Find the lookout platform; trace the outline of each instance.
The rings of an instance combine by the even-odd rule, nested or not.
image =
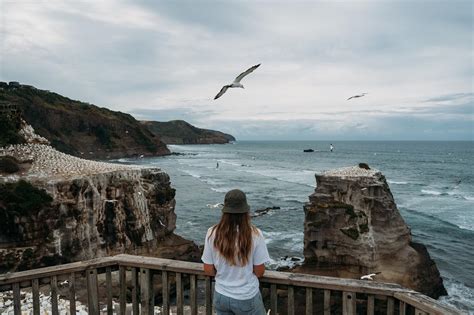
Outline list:
[[[87,305],[89,314],[171,314],[204,314],[209,315],[214,313],[212,305],[213,278],[203,274],[202,264],[173,260],[121,254],[114,256],[31,270],[0,275],[0,291],[11,291],[13,296],[14,314],[22,314],[22,294],[30,291],[32,295],[31,306],[34,314],[59,314],[58,299],[69,300],[69,314],[76,314],[76,301],[80,300]],[[419,293],[394,284],[273,271],[267,271],[260,281],[265,307],[272,314],[306,315],[313,314],[332,314],[353,315],[357,314],[418,315],[434,314],[438,315],[463,314],[457,310]],[[39,299],[40,292],[48,292],[50,296],[49,309],[45,310]]]

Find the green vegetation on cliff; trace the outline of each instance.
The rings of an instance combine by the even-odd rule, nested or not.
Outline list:
[[[63,152],[86,158],[112,158],[143,155],[162,155],[169,154],[167,147],[160,139],[130,115],[74,100],[68,98],[55,93],[24,86],[17,88],[0,88],[0,101],[18,105],[22,112],[22,117],[35,128],[36,133],[48,139],[55,148]],[[9,130],[3,123],[0,128],[1,141],[17,141]]]
[[[24,139],[17,133],[20,129],[20,123],[14,119],[10,117],[4,115],[0,115],[0,147],[2,147],[11,144],[18,144],[24,142]]]
[[[231,141],[235,141],[235,138],[231,135],[212,130],[198,128],[182,120],[174,120],[166,122],[148,121],[142,121],[142,124],[148,127],[149,130],[160,137],[162,141],[168,144],[221,144],[228,143]]]
[[[22,236],[19,230],[18,220],[23,216],[33,215],[45,207],[49,206],[54,199],[44,191],[35,187],[28,182],[21,180],[19,182],[0,184],[0,239],[21,240]]]

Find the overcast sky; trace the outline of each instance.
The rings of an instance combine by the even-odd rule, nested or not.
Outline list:
[[[474,140],[473,41],[473,5],[471,1],[268,1],[162,1],[0,0],[0,81],[17,81],[53,91],[71,98],[130,113],[138,119],[165,121],[175,119],[183,119],[200,127],[212,128],[233,134],[240,140],[266,139],[275,140]],[[231,89],[218,100],[212,100],[223,84],[230,83],[239,72],[257,63],[263,65],[242,81],[246,89]],[[364,92],[370,93],[364,97],[347,101],[347,97]]]

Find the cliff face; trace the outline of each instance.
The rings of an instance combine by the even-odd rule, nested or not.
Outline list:
[[[231,141],[235,141],[235,138],[231,135],[217,131],[198,128],[182,120],[176,120],[167,122],[147,121],[142,121],[141,123],[157,136],[159,136],[161,140],[167,144],[223,144],[228,143]]]
[[[1,150],[0,155],[12,156],[30,166],[23,168],[22,173],[4,176],[0,184],[0,215],[3,226],[0,230],[0,272],[19,270],[122,253],[126,253],[193,261],[199,261],[199,249],[195,244],[174,234],[176,216],[174,212],[175,200],[175,191],[170,185],[169,175],[158,169],[141,169],[128,166],[82,160],[72,157],[65,163],[60,164],[61,159],[50,165],[46,164],[38,165],[54,158],[54,150],[43,145],[22,145]],[[85,175],[74,175],[75,169],[69,169],[74,164],[78,171]],[[29,199],[34,199],[34,203],[28,204]],[[93,171],[86,172],[86,168]]]
[[[144,126],[134,119],[131,115],[98,107],[93,105],[73,100],[55,93],[26,86],[0,88],[0,102],[17,105],[27,123],[33,126],[37,133],[50,141],[52,146],[62,152],[77,156],[96,159],[121,158],[121,157],[163,155],[171,153],[164,143]]]
[[[317,187],[305,206],[304,243],[305,263],[294,271],[339,277],[356,278],[370,273],[381,272],[374,278],[379,281],[394,282],[436,298],[446,294],[442,279],[434,262],[430,257],[424,245],[412,242],[410,231],[399,212],[385,178],[380,172],[355,167],[331,171],[320,175],[316,175]]]

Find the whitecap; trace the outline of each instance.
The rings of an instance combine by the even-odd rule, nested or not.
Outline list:
[[[409,183],[405,181],[394,181],[388,180],[389,185],[390,184],[403,185],[405,185]]]
[[[432,190],[428,190],[422,189],[421,192],[425,194],[432,195],[441,195],[442,193],[438,191]]]
[[[210,187],[211,190],[219,193],[225,193],[229,191],[230,190],[231,190],[230,188],[226,188],[224,187],[220,188]]]

